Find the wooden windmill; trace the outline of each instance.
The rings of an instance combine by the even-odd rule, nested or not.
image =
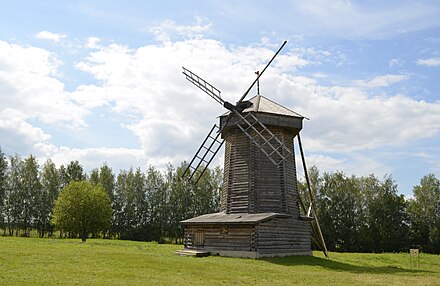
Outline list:
[[[296,255],[311,255],[311,239],[327,253],[316,215],[316,211],[307,173],[299,132],[302,128],[303,116],[258,94],[249,100],[244,100],[252,88],[286,43],[286,40],[276,53],[235,105],[223,100],[219,90],[184,67],[183,73],[189,81],[198,87],[229,111],[220,117],[220,124],[213,127],[191,161],[185,173],[192,181],[197,182],[225,142],[224,181],[221,193],[220,212],[198,216],[181,222],[184,228],[184,242],[185,250],[193,250],[204,251],[226,256],[258,258],[262,257]],[[295,136],[298,140],[307,183],[310,207],[307,211],[298,193],[294,146]]]

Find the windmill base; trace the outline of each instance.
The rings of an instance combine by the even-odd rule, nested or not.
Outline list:
[[[256,259],[260,258],[273,257],[298,256],[311,256],[312,254],[311,250],[302,252],[300,251],[294,251],[288,252],[284,251],[278,252],[271,251],[270,253],[261,253],[253,251],[232,251],[217,249],[211,249],[209,248],[205,250],[209,251],[212,255],[217,255],[226,257],[247,258],[251,258]]]
[[[184,242],[185,250],[189,250],[208,251],[214,255],[249,258],[276,257],[296,255],[311,255],[311,242],[310,238],[311,230],[309,222],[302,221],[287,214],[275,213],[259,213],[255,214],[243,213],[228,214],[222,213],[215,213],[201,216],[187,220],[182,221],[184,228]]]

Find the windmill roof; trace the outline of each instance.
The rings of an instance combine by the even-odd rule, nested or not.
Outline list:
[[[257,95],[247,100],[253,103],[251,107],[244,109],[243,112],[260,112],[274,114],[287,116],[294,117],[305,118],[304,116],[281,105],[261,95]],[[221,116],[226,115],[227,115],[231,112],[229,112],[229,111]]]
[[[220,213],[215,213],[202,215],[197,217],[181,221],[182,224],[219,224],[223,223],[232,224],[252,224],[257,223],[274,217],[287,216],[279,213],[254,213],[256,214],[243,213],[227,214],[223,212],[218,212]]]

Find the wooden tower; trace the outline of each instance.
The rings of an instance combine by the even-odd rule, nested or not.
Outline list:
[[[279,144],[275,142],[270,142],[270,136],[258,137],[258,143],[253,142],[248,135],[255,137],[257,132],[264,131],[256,125],[255,130],[246,125],[242,125],[241,119],[234,116],[227,121],[229,114],[224,114],[220,119],[221,136],[225,139],[224,182],[221,194],[221,213],[208,214],[182,221],[184,228],[184,243],[186,249],[204,250],[224,256],[249,257],[254,258],[275,256],[298,255],[311,255],[311,229],[306,217],[300,215],[296,176],[295,160],[294,153],[282,152],[281,156],[274,156],[273,159],[282,161],[276,166],[264,152],[271,152],[270,148],[264,149],[265,143]],[[262,96],[258,95],[249,100],[253,105],[246,109],[242,113],[248,121],[255,117],[262,123],[276,136],[281,139],[284,145],[293,150],[293,139],[301,129],[303,117],[293,111],[279,105]],[[286,158],[282,159],[283,154]]]
[[[219,127],[214,125],[184,172],[196,184],[221,147],[225,144],[224,182],[221,194],[221,209],[219,213],[207,214],[181,221],[184,228],[184,242],[185,250],[203,251],[226,256],[255,258],[264,257],[311,254],[311,234],[318,229],[321,241],[326,254],[325,245],[316,216],[309,183],[310,208],[307,213],[298,193],[293,138],[298,138],[307,184],[308,180],[299,132],[302,128],[303,116],[260,95],[258,95],[246,101],[243,100],[286,43],[285,41],[280,48],[235,105],[223,100],[219,90],[186,68],[183,68],[183,73],[189,81],[205,92],[229,111],[221,116]],[[304,214],[300,214],[300,204]],[[312,219],[316,224],[311,224]]]

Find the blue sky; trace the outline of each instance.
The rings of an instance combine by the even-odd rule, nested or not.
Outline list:
[[[226,100],[236,101],[254,79],[254,72],[262,68],[283,41],[288,40],[287,46],[261,79],[261,94],[311,119],[304,123],[302,134],[308,164],[317,166],[322,172],[341,170],[348,174],[365,175],[373,173],[380,177],[391,174],[403,194],[409,195],[422,176],[431,173],[440,176],[440,1],[315,1],[1,1],[0,20],[0,145],[6,154],[36,155],[43,162],[49,157],[59,165],[78,159],[88,171],[106,162],[117,172],[131,166],[145,168],[152,165],[163,169],[168,162],[178,166],[183,160],[189,160],[212,125],[224,111],[217,103],[186,81],[181,73],[181,66],[185,66],[203,77],[219,89]],[[221,154],[214,164],[222,164]]]

